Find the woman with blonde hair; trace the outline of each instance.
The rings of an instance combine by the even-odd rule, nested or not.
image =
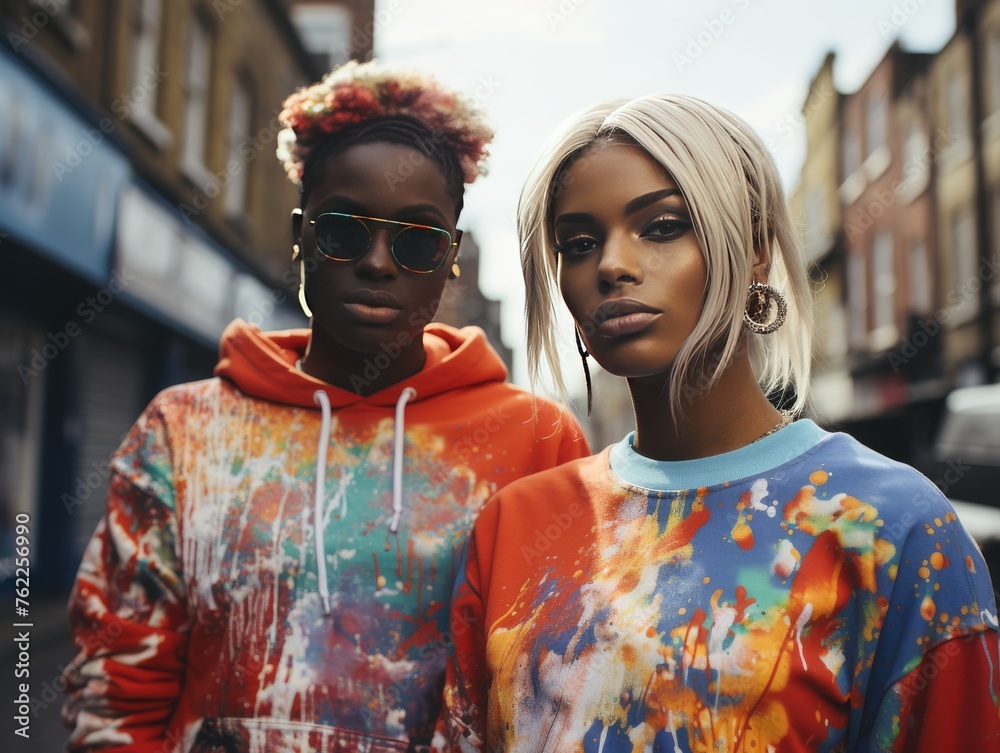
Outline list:
[[[555,329],[556,286],[573,318],[585,370],[588,357],[629,382],[636,430],[601,453],[515,482],[491,499],[475,525],[452,603],[453,650],[437,744],[440,748],[505,751],[738,751],[999,750],[996,606],[984,560],[943,495],[920,474],[799,416],[808,396],[812,308],[805,265],[774,162],[759,137],[739,117],[693,97],[657,95],[599,106],[574,119],[557,136],[525,186],[519,210],[531,364],[536,375],[545,360],[560,382]],[[786,410],[774,408],[767,396],[781,392]]]

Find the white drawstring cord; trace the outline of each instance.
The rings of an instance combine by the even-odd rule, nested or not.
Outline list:
[[[317,560],[317,572],[319,583],[319,589],[325,614],[331,614],[329,590],[327,580],[324,539],[324,514],[326,459],[330,433],[331,413],[329,398],[324,390],[315,390],[313,397],[314,402],[320,405],[322,413],[321,435],[317,451],[316,483],[314,499],[314,516],[315,540]]]
[[[417,395],[416,391],[411,387],[407,387],[401,393],[396,404],[394,434],[393,488],[393,514],[390,525],[390,532],[396,533],[403,508],[402,501],[403,453],[404,447],[404,433],[405,429],[404,418],[406,403]]]

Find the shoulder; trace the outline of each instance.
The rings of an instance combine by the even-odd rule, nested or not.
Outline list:
[[[831,435],[808,459],[809,480],[818,490],[831,497],[836,494],[847,495],[876,509],[879,517],[886,523],[897,522],[914,524],[950,514],[954,517],[954,510],[942,492],[928,478],[912,467],[889,458],[867,447],[848,435],[837,433]]]
[[[508,517],[516,521],[523,521],[537,516],[546,517],[551,510],[561,510],[574,503],[590,506],[590,498],[601,495],[601,491],[609,482],[607,453],[603,452],[596,455],[575,459],[513,481],[490,499],[480,514],[480,519],[493,520]]]
[[[536,441],[540,441],[568,436],[580,438],[584,435],[575,415],[569,407],[556,401],[536,394],[508,382],[494,382],[478,386],[483,403],[494,407],[505,421],[512,421],[524,427],[525,431],[530,431]]]
[[[143,415],[161,418],[168,423],[182,421],[189,425],[192,414],[208,412],[213,413],[217,412],[220,406],[255,399],[245,395],[229,380],[217,377],[184,383],[165,388],[151,400]]]

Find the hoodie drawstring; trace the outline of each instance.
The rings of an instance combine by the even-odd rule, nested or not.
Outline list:
[[[323,519],[325,495],[326,457],[329,442],[331,415],[329,398],[324,390],[315,390],[313,400],[320,405],[322,413],[322,421],[320,438],[317,453],[316,484],[314,498],[314,522],[319,588],[325,614],[329,615],[331,611],[326,569]]]
[[[402,485],[404,438],[404,415],[406,403],[418,393],[411,387],[407,387],[402,392],[397,401],[395,415],[394,439],[393,480],[393,515],[390,525],[390,532],[395,534],[398,529],[399,520],[402,513]]]
[[[315,390],[312,400],[320,406],[322,413],[321,433],[317,453],[316,483],[314,498],[314,522],[319,589],[325,614],[331,615],[330,597],[327,579],[325,554],[324,517],[326,461],[330,433],[331,409],[328,394],[322,390]],[[401,393],[396,404],[394,428],[393,457],[393,514],[390,524],[390,532],[396,533],[403,509],[402,500],[402,485],[404,458],[405,420],[405,404],[417,395],[416,390],[408,386]],[[342,498],[342,514],[346,516],[346,491]]]

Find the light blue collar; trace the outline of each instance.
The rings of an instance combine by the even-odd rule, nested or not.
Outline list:
[[[769,436],[732,451],[699,459],[676,461],[659,461],[642,456],[632,448],[634,432],[629,433],[624,439],[611,447],[610,462],[612,471],[629,485],[652,490],[672,491],[696,489],[731,482],[758,475],[778,467],[802,455],[831,434],[822,429],[809,419],[800,419]]]

